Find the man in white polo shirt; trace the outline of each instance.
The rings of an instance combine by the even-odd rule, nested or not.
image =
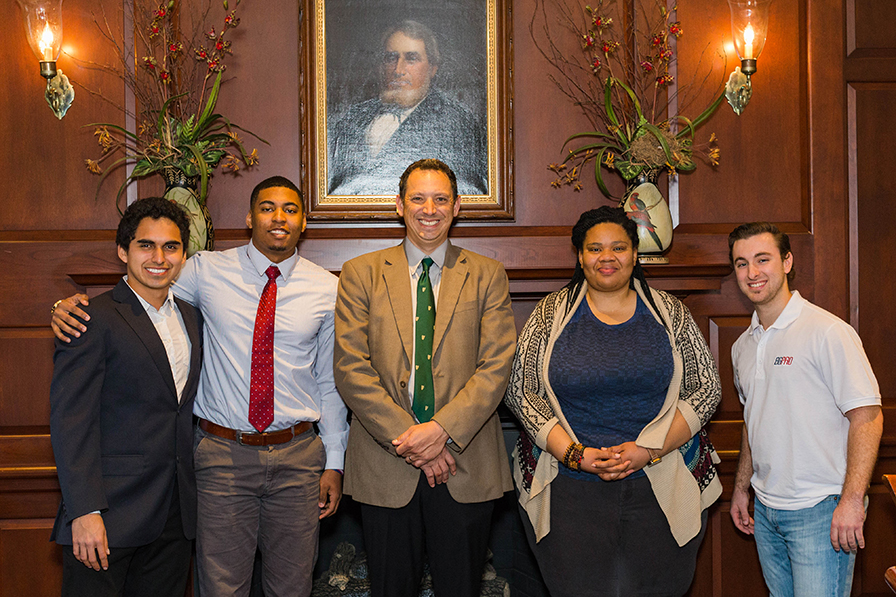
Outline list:
[[[772,597],[849,596],[856,552],[864,546],[865,494],[875,462],[883,424],[879,388],[856,331],[842,320],[805,300],[789,287],[793,264],[789,238],[773,224],[760,222],[741,225],[729,235],[729,253],[740,289],[755,306],[751,324],[731,348],[735,383],[745,408],[741,450],[730,512],[737,529],[755,536],[763,574]],[[756,493],[755,524],[748,511],[750,484]]]

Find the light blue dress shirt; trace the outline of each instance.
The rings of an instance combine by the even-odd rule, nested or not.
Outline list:
[[[296,254],[279,264],[274,264],[250,243],[244,246],[220,252],[199,252],[187,261],[174,287],[175,295],[200,309],[204,318],[204,342],[203,365],[194,411],[197,416],[226,427],[248,432],[256,432],[248,420],[251,356],[255,319],[261,294],[268,279],[264,272],[273,264],[279,268],[274,337],[274,419],[269,431],[283,429],[302,421],[317,421],[327,456],[326,469],[343,469],[348,433],[347,410],[335,386],[333,374],[334,316],[337,287],[337,277]]]

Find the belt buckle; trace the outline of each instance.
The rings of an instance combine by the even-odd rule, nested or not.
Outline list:
[[[250,444],[244,443],[242,437],[244,433],[244,432],[237,430],[236,433],[236,440],[239,445],[254,447]],[[252,434],[246,434],[249,435],[254,435]]]

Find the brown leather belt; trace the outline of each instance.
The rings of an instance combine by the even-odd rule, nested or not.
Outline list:
[[[243,432],[221,426],[207,420],[199,418],[199,427],[207,433],[245,445],[254,446],[264,446],[282,444],[290,441],[295,437],[311,429],[312,423],[308,421],[301,422],[289,428],[272,432],[260,433],[253,433]]]

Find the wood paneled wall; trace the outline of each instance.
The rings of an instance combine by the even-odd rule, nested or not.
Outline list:
[[[649,271],[656,284],[683,295],[717,358],[724,385],[723,400],[710,434],[722,457],[723,499],[713,509],[691,595],[764,595],[754,542],[736,532],[727,513],[743,414],[731,381],[730,346],[746,325],[751,308],[738,291],[727,266],[727,233],[739,222],[758,219],[773,220],[792,235],[796,264],[796,289],[857,327],[879,378],[886,408],[885,436],[870,498],[865,548],[858,561],[853,595],[887,595],[882,572],[896,561],[896,511],[878,481],[882,472],[896,473],[896,376],[888,363],[896,317],[888,307],[893,295],[896,264],[888,255],[896,235],[888,225],[896,216],[891,200],[896,186],[896,154],[889,149],[896,132],[891,113],[896,97],[896,38],[887,0],[796,0],[772,3],[770,36],[753,81],[755,95],[740,118],[724,104],[705,128],[717,133],[723,163],[679,177],[680,219],[668,266]],[[52,336],[48,327],[48,306],[102,275],[124,271],[114,253],[114,194],[124,174],[113,174],[95,199],[97,178],[86,171],[83,160],[100,152],[88,123],[124,120],[118,112],[86,88],[122,104],[125,90],[118,81],[77,61],[106,62],[108,54],[93,26],[94,13],[104,10],[112,23],[122,23],[121,0],[67,0],[64,6],[67,55],[59,65],[79,85],[74,105],[63,121],[57,121],[43,102],[43,85],[12,0],[2,0],[10,18],[0,51],[0,135],[6,175],[0,181],[0,509],[0,595],[58,594],[59,550],[47,541],[59,496],[48,432],[48,396],[52,365]],[[546,164],[560,160],[563,139],[587,125],[575,108],[547,81],[548,70],[528,35],[534,0],[508,1],[512,32],[514,223],[460,223],[453,232],[455,243],[502,260],[509,270],[517,323],[521,324],[539,297],[561,285],[574,260],[567,235],[579,212],[604,203],[589,181],[582,192],[552,189]],[[245,242],[244,220],[251,188],[260,179],[277,173],[300,179],[300,3],[292,0],[241,3],[242,26],[233,35],[235,54],[219,106],[233,120],[272,142],[259,148],[261,163],[255,170],[213,177],[210,206],[223,248]],[[399,222],[370,225],[312,223],[300,248],[303,255],[336,272],[348,258],[395,243],[403,235]],[[679,42],[681,78],[730,38],[728,7],[718,0],[682,0],[678,3],[685,34]],[[150,180],[139,189],[142,195],[159,192],[159,182]]]

